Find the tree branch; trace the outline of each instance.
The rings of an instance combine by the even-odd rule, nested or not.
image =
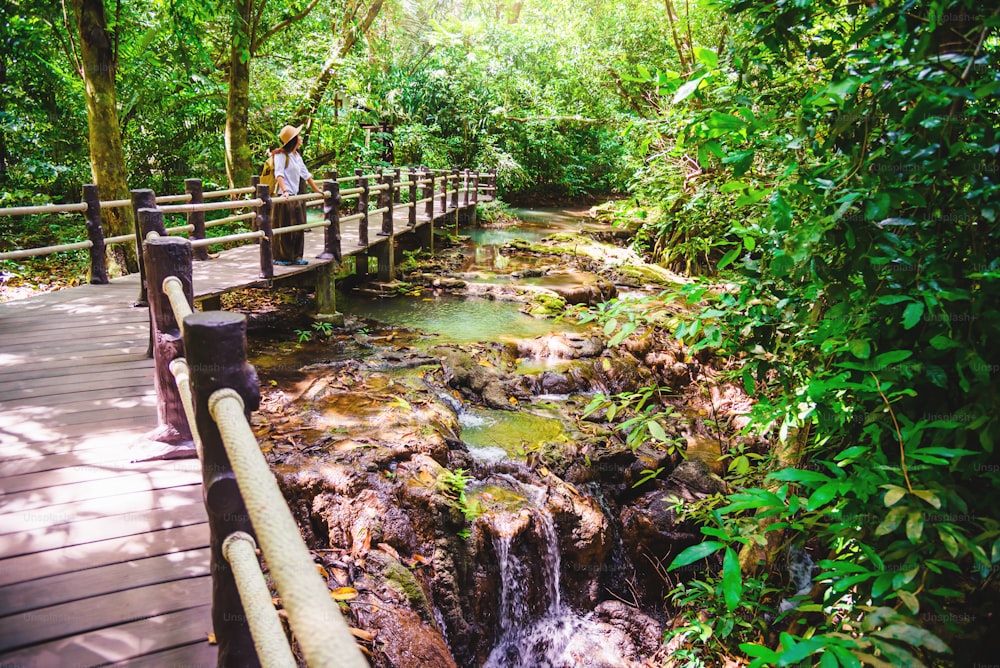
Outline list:
[[[314,7],[318,4],[319,0],[312,0],[308,6],[299,13],[280,22],[267,31],[259,40],[251,43],[250,53],[255,53],[258,48],[275,34],[286,28],[290,25],[300,20],[310,13]]]

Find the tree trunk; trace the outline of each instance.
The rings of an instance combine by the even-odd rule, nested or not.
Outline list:
[[[116,63],[102,0],[72,0],[73,8],[79,32],[89,131],[91,165],[94,181],[103,200],[130,199],[128,180],[117,112],[115,88],[115,73]],[[107,237],[135,232],[135,223],[131,207],[102,208],[102,223]],[[116,275],[137,271],[138,263],[134,244],[115,244],[108,249],[110,275]]]
[[[365,34],[377,16],[385,0],[374,0],[363,19],[357,26],[351,25],[347,30],[341,48],[325,62],[323,68],[307,94],[306,100],[295,113],[293,125],[305,123],[315,114],[329,85],[332,80],[335,66],[343,59],[357,41],[359,37]]]
[[[249,97],[251,46],[249,32],[253,5],[251,0],[235,0],[236,4],[234,21],[232,29],[228,95],[225,132],[226,168],[230,188],[243,187],[249,185],[253,173],[248,135]]]

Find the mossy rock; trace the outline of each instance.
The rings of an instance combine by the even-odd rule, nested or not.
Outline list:
[[[534,294],[527,308],[527,312],[531,315],[537,317],[554,317],[564,313],[567,305],[565,300],[561,297],[552,293],[540,291]]]
[[[418,612],[425,620],[433,620],[433,614],[430,604],[423,589],[413,573],[397,559],[382,551],[373,551],[368,553],[368,561],[378,567],[380,575],[386,586],[402,594],[407,600],[412,608]]]

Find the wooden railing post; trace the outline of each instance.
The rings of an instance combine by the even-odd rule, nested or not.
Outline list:
[[[256,197],[262,200],[262,204],[256,214],[256,218],[258,229],[264,232],[265,236],[259,239],[260,247],[260,269],[259,278],[274,278],[272,245],[273,239],[273,230],[271,221],[273,209],[273,203],[271,199],[270,189],[266,184],[256,184]]]
[[[85,214],[86,227],[88,238],[93,244],[89,251],[90,259],[89,280],[90,284],[107,284],[109,280],[107,272],[106,248],[100,212],[101,208],[98,187],[94,184],[85,184],[83,188],[82,201],[88,205]]]
[[[259,405],[259,385],[255,370],[246,361],[246,318],[241,314],[222,311],[195,312],[184,319],[184,343],[190,374],[196,427],[202,443],[202,466],[205,503],[210,533],[211,570],[213,583],[212,612],[213,629],[218,646],[218,666],[260,666],[238,590],[229,564],[222,552],[222,543],[232,532],[241,531],[255,535],[218,428],[209,411],[209,398],[217,389],[232,388],[243,398],[247,418]]]
[[[355,173],[359,181],[362,191],[359,195],[357,203],[357,213],[361,213],[362,217],[359,221],[359,247],[365,247],[369,245],[369,234],[368,230],[369,218],[368,213],[370,196],[368,178],[364,176],[361,169],[356,169]]]
[[[412,228],[416,226],[417,212],[417,174],[413,168],[409,170],[408,195],[410,206],[408,213],[408,227]]]
[[[135,306],[148,306],[148,294],[147,279],[142,249],[145,234],[141,228],[138,213],[139,208],[156,208],[155,195],[151,189],[132,189],[131,196],[133,214],[135,222],[134,226],[136,237],[136,248],[140,277],[140,293]]]
[[[192,271],[192,247],[186,239],[157,236],[145,240],[143,246],[149,286],[150,321],[153,334],[154,384],[156,389],[158,426],[133,446],[132,459],[138,461],[196,456],[192,433],[174,377],[169,368],[171,361],[184,356],[184,351],[180,324],[176,321],[169,299],[162,289],[163,280],[172,275],[180,280],[189,306],[193,306]],[[162,211],[144,208],[138,212],[141,229],[147,231],[162,226]]]
[[[464,170],[462,182],[463,184],[463,206],[467,207],[469,205],[470,197],[469,193],[470,179],[470,170],[466,167]]]
[[[458,208],[458,202],[459,178],[459,171],[457,168],[453,168],[451,175],[454,182],[454,188],[451,195],[451,208]]]
[[[433,220],[434,216],[434,201],[435,197],[434,186],[434,177],[432,172],[427,167],[423,171],[423,179],[430,181],[423,186],[423,198],[427,200],[425,204],[425,213],[428,220]]]
[[[323,203],[324,217],[329,224],[325,231],[325,238],[324,251],[316,257],[320,259],[332,259],[339,265],[342,260],[341,233],[340,228],[340,208],[342,203],[339,184],[336,171],[332,171],[324,183],[324,192],[326,196]]]
[[[489,173],[489,185],[494,188],[493,194],[494,200],[497,196],[497,170],[494,168],[492,168]]]
[[[383,214],[381,230],[378,234],[380,236],[392,236],[394,230],[393,217],[394,202],[396,195],[394,184],[393,172],[389,172],[383,176],[383,183],[388,187],[383,192],[385,196],[383,199],[386,210]]]
[[[441,191],[441,201],[440,210],[441,214],[445,214],[448,208],[447,201],[448,180],[449,180],[447,171],[441,175],[442,186]]]
[[[475,170],[472,177],[473,181],[472,190],[472,201],[474,205],[478,203],[480,176],[479,170]]]
[[[401,168],[397,167],[394,170],[394,180],[397,185],[395,196],[394,203],[401,203],[401,188],[398,186],[401,182]]]
[[[205,215],[205,211],[191,211],[187,213],[187,224],[193,226],[194,228],[190,235],[191,240],[206,238]],[[200,204],[204,202],[202,180],[197,178],[185,179],[185,192],[191,195],[190,204]],[[200,261],[204,261],[209,259],[208,250],[207,246],[201,246],[194,249],[193,259]]]

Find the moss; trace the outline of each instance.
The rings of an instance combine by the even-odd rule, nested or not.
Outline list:
[[[564,313],[566,306],[565,300],[561,297],[552,293],[542,292],[537,292],[532,296],[532,300],[528,305],[528,313],[533,316],[538,317],[553,317]]]
[[[398,592],[405,597],[411,606],[427,619],[433,619],[431,608],[423,589],[412,572],[396,559],[383,552],[371,551],[369,555],[369,561],[376,562],[380,568],[381,576],[387,586]]]

